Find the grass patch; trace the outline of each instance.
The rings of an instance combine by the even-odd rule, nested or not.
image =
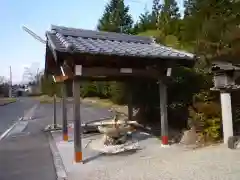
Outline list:
[[[88,103],[92,103],[90,104],[96,107],[111,108],[117,111],[118,112],[126,114],[128,112],[127,110],[127,106],[114,104],[113,102],[108,99],[102,99],[95,97],[91,98],[86,98],[82,99],[82,102]]]
[[[53,99],[54,101],[53,97],[51,97],[47,95],[43,95],[41,96],[37,96],[33,97],[33,98],[43,104],[49,104],[53,103]],[[60,102],[60,98],[57,97],[56,100],[56,102]]]
[[[84,102],[89,103],[90,103],[96,106],[101,107],[110,107],[114,105],[111,101],[107,99],[93,98],[85,98],[81,100]]]
[[[123,113],[127,114],[127,107],[123,105],[117,105],[113,103],[113,102],[108,99],[102,99],[95,97],[91,98],[84,98],[80,100],[84,103],[89,103],[93,106],[103,108],[112,108],[117,111]],[[49,104],[53,103],[53,97],[51,97],[47,95],[44,95],[40,96],[32,97],[41,103],[44,104]],[[61,102],[61,98],[57,97],[56,102]]]
[[[18,100],[15,98],[0,98],[0,106],[6,105],[10,103],[16,102]]]

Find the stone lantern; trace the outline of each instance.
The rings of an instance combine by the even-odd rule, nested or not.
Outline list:
[[[214,80],[213,78],[214,84],[214,88],[213,86],[212,90],[226,91],[230,91],[235,90],[239,88],[239,85],[236,85],[235,82],[236,78],[238,78],[239,77],[240,67],[234,65],[230,63],[220,62],[214,62],[212,66],[212,71],[214,75]]]
[[[214,87],[210,89],[216,91],[220,91],[221,102],[222,116],[223,129],[224,139],[224,144],[228,144],[228,147],[231,148],[236,140],[234,140],[233,133],[232,111],[231,102],[231,92],[240,88],[240,86],[235,83],[235,81],[240,75],[240,66],[233,65],[232,63],[224,62],[214,62],[212,65],[212,71],[214,75],[213,82],[214,80]]]

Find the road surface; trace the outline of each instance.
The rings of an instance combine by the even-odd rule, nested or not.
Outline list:
[[[90,122],[93,121],[98,120],[101,118],[106,118],[113,117],[114,114],[111,112],[106,108],[95,107],[89,104],[85,103],[83,104],[81,104],[81,110],[80,112],[82,123]],[[53,118],[53,105],[51,104],[41,104],[36,110],[35,114],[35,118],[39,118],[50,117],[50,123],[52,122]],[[67,113],[68,121],[69,123],[73,121],[74,117],[73,116],[73,105],[71,101],[69,101],[67,105]],[[57,122],[58,124],[62,124],[62,116],[61,103],[57,103]]]
[[[25,115],[23,114],[26,113],[28,109],[29,109],[37,102],[30,98],[25,97],[21,98],[18,98],[18,100],[16,102],[8,104],[9,105],[0,106],[0,135],[5,131],[15,122],[21,117]]]
[[[17,103],[7,106],[0,110],[0,112],[5,114],[1,118],[1,127],[2,131],[24,114],[28,114],[29,109],[35,107],[31,115],[33,119],[27,119],[24,121],[18,121],[26,125],[25,128],[18,128],[18,124],[13,130],[14,133],[10,133],[7,137],[0,141],[0,180],[56,180],[56,174],[54,166],[51,152],[46,134],[42,130],[47,125],[52,123],[52,116],[53,108],[52,104],[40,104],[29,98],[25,98],[18,101]],[[81,106],[81,116],[83,122],[87,122],[98,119],[102,117],[108,117],[112,115],[107,109],[102,108],[96,108],[85,104]],[[69,121],[73,121],[73,117],[72,108],[73,106],[69,101],[68,106],[68,117]],[[58,102],[57,107],[57,119],[59,124],[61,124],[61,106]],[[15,131],[20,129],[22,131]]]

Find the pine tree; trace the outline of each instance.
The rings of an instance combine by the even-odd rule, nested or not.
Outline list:
[[[128,34],[133,32],[133,22],[132,17],[129,13],[129,6],[124,5],[124,0],[110,0],[110,2],[106,5],[105,10],[103,14],[98,23],[97,29],[103,31],[127,33]],[[110,84],[106,84],[101,87],[100,88],[100,84],[97,84],[97,89],[107,89],[107,95],[109,92],[110,96],[110,99],[115,103],[121,103],[125,102],[126,96],[125,90],[127,86],[123,83],[117,82],[111,82]],[[105,92],[103,95],[105,96]]]
[[[165,35],[171,34],[173,35],[177,35],[175,34],[179,32],[175,32],[178,31],[178,26],[177,28],[179,18],[180,18],[179,8],[176,1],[174,0],[164,0],[164,2],[162,5],[162,6],[158,21],[158,26]]]
[[[137,33],[144,32],[148,30],[155,29],[156,27],[156,23],[153,23],[152,20],[152,14],[146,9],[148,8],[145,8],[144,13],[140,14],[139,19],[139,20],[134,26],[134,32]]]
[[[132,28],[133,22],[131,15],[129,13],[129,6],[127,6],[124,4],[124,0],[111,0],[106,6],[103,14],[98,23],[97,29],[102,31],[119,32],[126,33],[130,33]]]
[[[185,2],[185,15],[184,19],[186,26],[185,39],[195,42],[195,50],[197,54],[203,55],[208,62],[214,57],[220,58],[223,54],[229,56],[228,59],[230,59],[230,53],[237,52],[236,48],[239,49],[239,43],[236,43],[236,39],[238,39],[238,35],[240,30],[238,26],[240,23],[239,11],[240,7],[240,2],[225,0],[220,1],[214,0],[189,0]]]
[[[164,4],[162,6],[162,14],[163,14],[169,18],[170,19],[176,19],[180,18],[179,8],[177,4],[176,0],[164,0]]]
[[[191,16],[192,15],[195,10],[195,13],[198,9],[197,8],[197,4],[198,0],[184,0],[184,9],[185,7],[184,13],[184,17]]]
[[[152,11],[153,14],[157,17],[158,16],[161,9],[161,5],[160,0],[153,0]]]
[[[154,26],[157,27],[159,15],[161,10],[162,6],[160,2],[160,0],[153,0],[152,11],[152,23],[156,25]]]

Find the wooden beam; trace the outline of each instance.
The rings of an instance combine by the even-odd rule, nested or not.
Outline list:
[[[60,75],[61,76],[54,76],[56,81],[56,83],[63,82],[68,79],[70,78],[68,76],[64,76]]]
[[[75,75],[83,77],[150,77],[155,78],[160,76],[161,72],[156,70],[157,69],[145,69],[127,68],[115,68],[97,67],[84,67],[80,65],[76,65],[75,72],[76,70]]]
[[[77,79],[81,81],[113,81],[126,82],[130,80],[130,79],[134,79],[135,78],[130,76],[114,77],[102,77],[104,76],[100,77],[102,76],[88,77],[84,77],[78,76],[73,79]],[[144,77],[140,79],[153,79],[157,80],[157,78],[153,78],[149,77],[148,78]]]
[[[134,57],[130,57],[124,56],[126,57],[114,56],[99,55],[81,54],[73,54],[72,57],[74,64],[82,65],[87,66],[96,66],[113,67],[117,67],[115,66],[122,67],[143,68],[147,66],[151,66],[166,67],[173,63],[174,64],[178,62],[182,63],[182,60],[178,59],[160,58],[154,58]],[[183,57],[183,62],[186,63],[191,63],[188,61],[194,62],[194,60],[188,60],[186,61]]]

